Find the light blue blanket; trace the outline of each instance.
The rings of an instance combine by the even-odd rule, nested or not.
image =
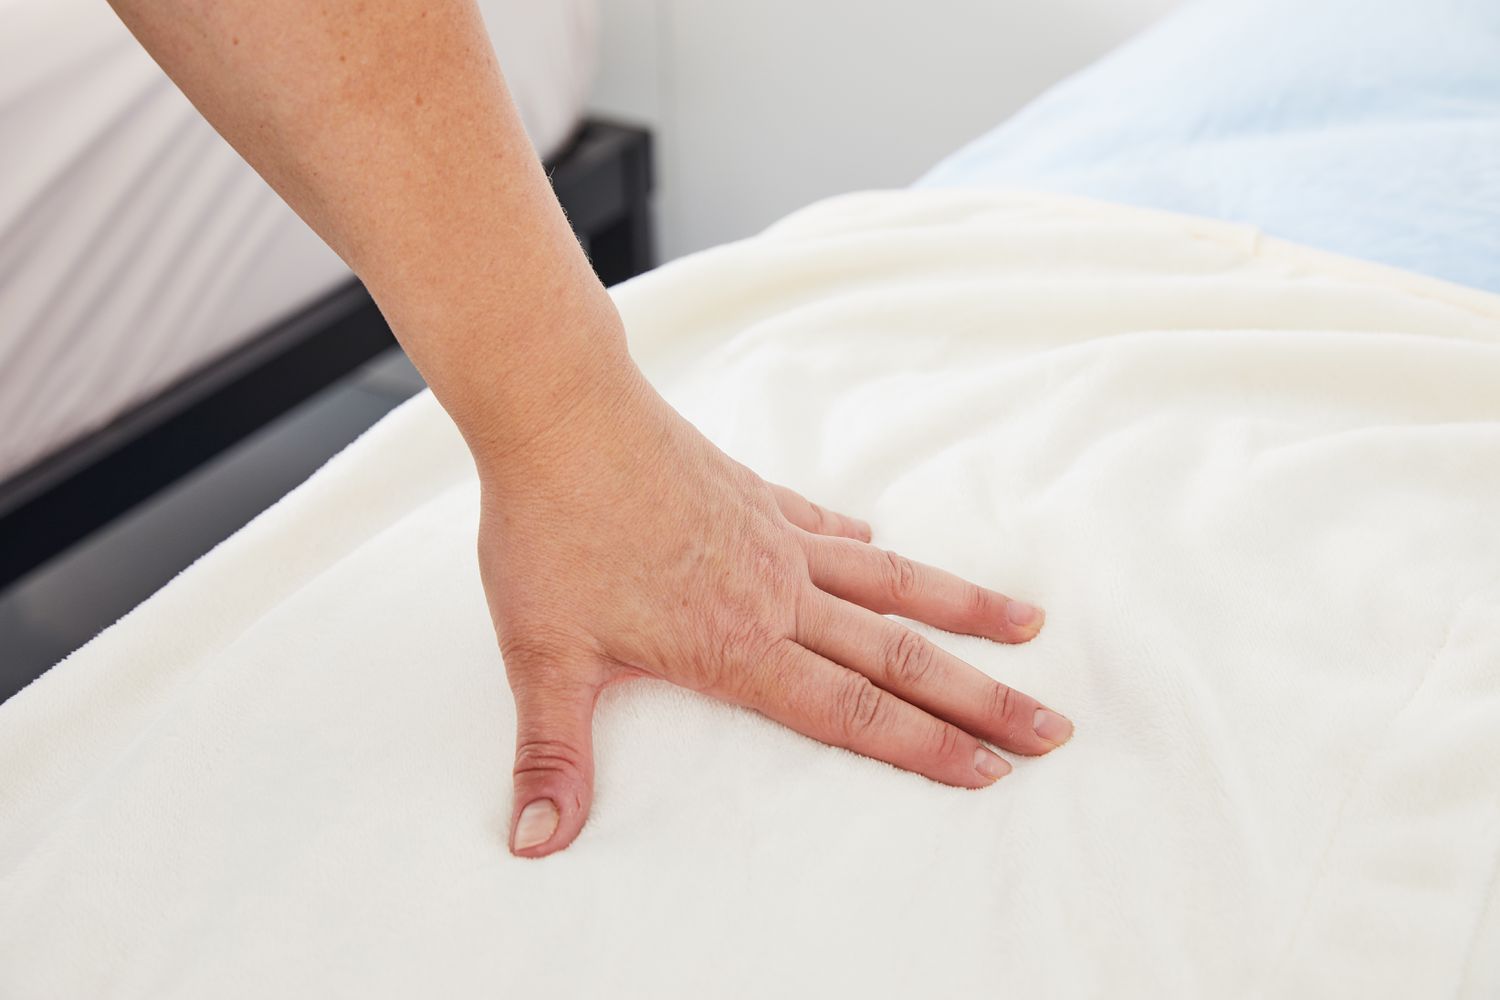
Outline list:
[[[919,186],[1017,186],[1050,190],[1249,223],[1272,235],[1500,293],[1500,0],[1201,0],[1185,6],[1136,40],[1044,95],[1007,122],[937,166]]]

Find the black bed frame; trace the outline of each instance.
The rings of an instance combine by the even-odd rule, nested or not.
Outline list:
[[[190,374],[107,425],[0,482],[0,590],[229,447],[396,344],[391,332],[363,285],[353,279],[309,307]],[[546,166],[556,194],[602,282],[611,285],[649,269],[655,263],[649,199],[653,186],[651,134],[640,128],[590,119]]]

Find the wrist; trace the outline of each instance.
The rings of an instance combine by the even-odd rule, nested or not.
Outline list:
[[[606,292],[577,286],[524,308],[513,302],[483,303],[468,295],[443,303],[424,295],[421,311],[381,303],[399,331],[422,330],[421,338],[401,337],[434,394],[454,422],[472,453],[482,480],[500,479],[519,460],[535,464],[559,438],[592,416],[620,406],[644,380],[629,355],[622,324]]]
[[[482,489],[491,494],[501,494],[585,473],[591,462],[587,456],[606,446],[619,428],[640,420],[637,415],[655,394],[625,350],[622,339],[616,344],[597,344],[582,352],[555,352],[541,365],[514,374],[507,385],[466,407],[462,415],[453,416],[473,456]]]

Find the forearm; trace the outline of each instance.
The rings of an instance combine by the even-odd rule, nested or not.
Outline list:
[[[480,16],[471,0],[320,0],[110,0],[119,15],[205,116],[359,275],[374,296],[402,343],[482,460],[542,431],[566,395],[597,391],[629,368],[616,315],[562,215],[506,91]]]
[[[510,104],[472,0],[322,0],[304,10],[301,0],[112,0],[130,27],[215,125],[366,281],[405,346],[470,443],[482,481],[477,559],[517,710],[512,851],[535,858],[566,847],[581,831],[593,796],[593,708],[607,686],[652,676],[749,707],[811,736],[962,787],[985,788],[1011,769],[984,741],[1024,754],[1043,754],[1070,738],[1071,723],[885,617],[897,613],[952,631],[1023,643],[1043,625],[1039,610],[868,545],[870,526],[820,508],[790,490],[769,485],[722,453],[650,390],[626,355],[619,319],[569,231]]]

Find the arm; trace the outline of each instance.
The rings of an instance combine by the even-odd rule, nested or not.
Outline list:
[[[550,407],[568,382],[628,370],[623,336],[611,305],[565,221],[507,93],[477,9],[471,1],[379,2],[272,0],[120,0],[113,5],[123,20],[214,126],[361,277],[410,356],[479,456],[488,456],[509,439],[545,427],[555,416]]]
[[[480,567],[518,713],[512,850],[533,857],[566,847],[586,821],[593,785],[591,714],[605,685],[652,675],[745,705],[812,736],[961,787],[985,787],[1010,769],[983,741],[1026,755],[1047,752],[1072,734],[1068,722],[881,616],[895,612],[958,631],[1019,643],[1042,626],[1037,609],[869,546],[869,528],[765,482],[718,451],[656,395],[627,355],[620,320],[567,226],[513,109],[473,0],[321,0],[112,0],[123,20],[213,124],[360,276],[472,450],[481,483]]]

